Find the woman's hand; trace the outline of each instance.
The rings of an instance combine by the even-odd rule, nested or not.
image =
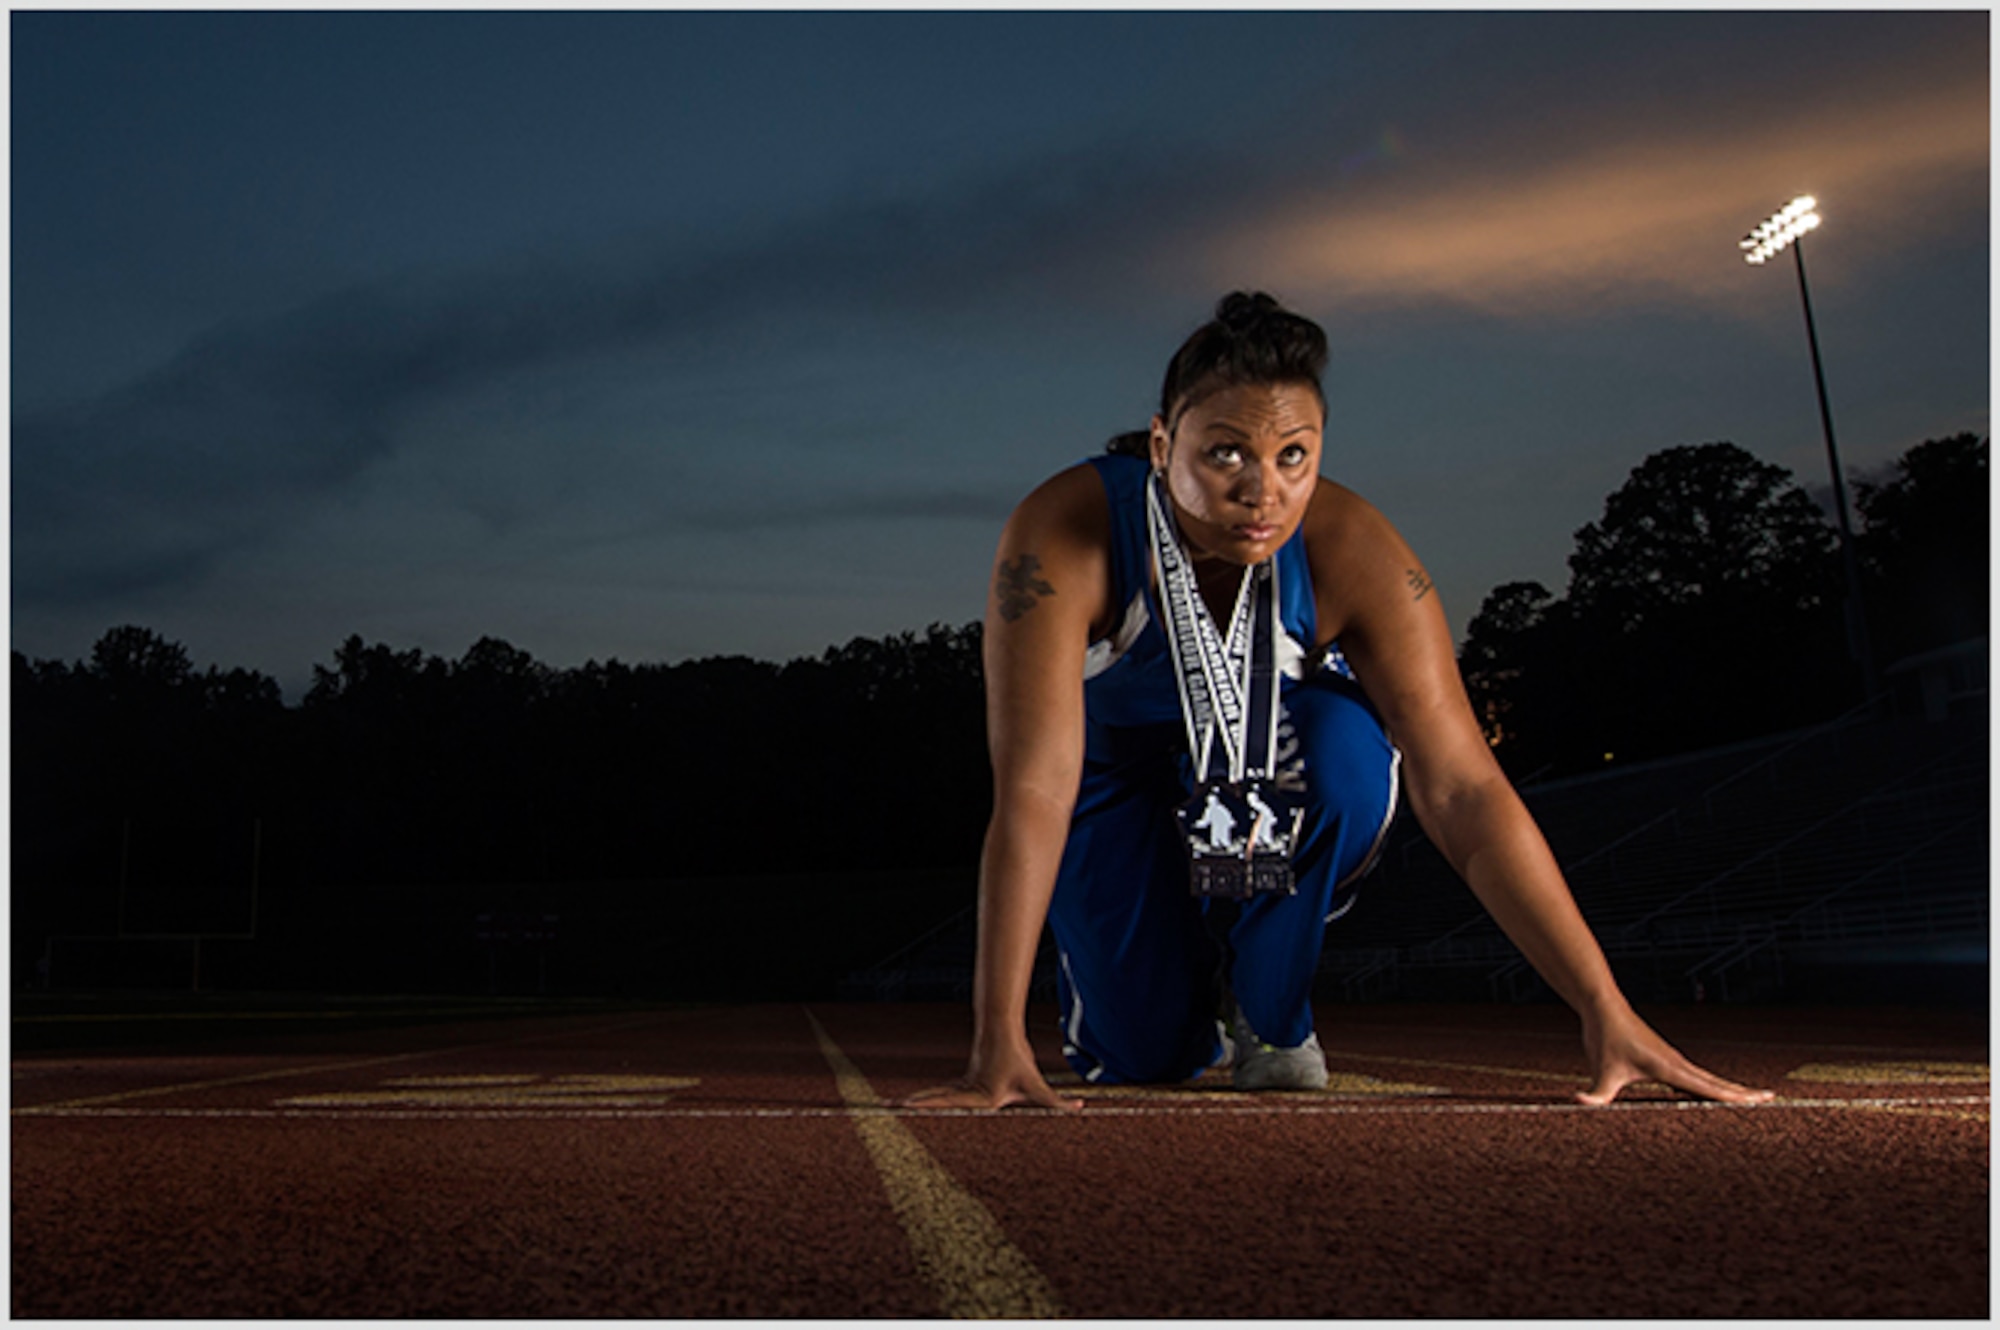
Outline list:
[[[1032,1051],[1024,1043],[988,1053],[976,1048],[967,1075],[952,1085],[922,1091],[903,1102],[906,1107],[929,1109],[976,1109],[999,1110],[1018,1103],[1072,1112],[1082,1109],[1082,1100],[1060,1096],[1048,1084],[1035,1061]]]
[[[1766,1103],[1775,1096],[1772,1091],[1753,1089],[1713,1074],[1687,1060],[1622,1002],[1618,1009],[1599,1017],[1584,1017],[1584,1045],[1594,1078],[1591,1088],[1574,1096],[1578,1103],[1595,1106],[1610,1104],[1628,1085],[1650,1080],[1704,1099],[1739,1105]]]

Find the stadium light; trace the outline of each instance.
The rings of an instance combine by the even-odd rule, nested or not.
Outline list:
[[[1748,264],[1759,266],[1789,247],[1794,254],[1834,495],[1847,585],[1847,627],[1851,651],[1863,671],[1864,700],[1872,705],[1879,691],[1862,597],[1860,574],[1850,520],[1844,480],[1838,456],[1804,265],[1802,236],[1822,224],[1814,196],[1800,195],[1754,229],[1738,243]]]
[[[1817,201],[1811,196],[1800,196],[1748,234],[1740,243],[1748,263],[1760,265],[1794,242],[1806,232],[1818,227],[1822,221],[1816,211]]]

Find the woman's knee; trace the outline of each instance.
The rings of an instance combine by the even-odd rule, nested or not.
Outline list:
[[[1303,798],[1309,821],[1350,815],[1368,819],[1378,817],[1393,793],[1390,787],[1396,754],[1378,718],[1355,684],[1343,679],[1316,678],[1287,691],[1280,727],[1277,767],[1279,788]]]

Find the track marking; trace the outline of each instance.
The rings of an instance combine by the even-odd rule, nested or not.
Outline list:
[[[1108,1099],[1134,1099],[1149,1103],[1235,1103],[1255,1098],[1278,1103],[1310,1103],[1325,1097],[1401,1097],[1449,1094],[1445,1087],[1391,1082],[1356,1073],[1330,1072],[1328,1085],[1320,1091],[1239,1091],[1219,1082],[1211,1087],[1161,1088],[1138,1085],[1100,1085],[1088,1083],[1072,1072],[1052,1075],[1046,1079],[1052,1087],[1060,1087],[1065,1094],[1092,1101]]]
[[[1988,1064],[1917,1059],[1865,1063],[1809,1063],[1788,1073],[1787,1080],[1815,1083],[1874,1085],[1952,1085],[1987,1084],[1991,1078]],[[1929,1105],[1886,1103],[1872,1106],[1876,1112],[1935,1117],[1984,1123],[1990,1121],[1990,1107],[1980,1112],[1943,1109]]]
[[[1873,1111],[1887,1113],[1946,1118],[1955,1120],[1988,1123],[1990,1119],[1990,1109],[1983,1111],[1959,1111],[1933,1108],[1883,1105],[1875,1107]]]
[[[1987,1064],[1913,1059],[1864,1063],[1808,1063],[1788,1073],[1787,1079],[1821,1083],[1882,1085],[1905,1084],[1927,1084],[1934,1085],[1984,1083],[1990,1082],[1990,1068]]]
[[[1623,1100],[1597,1107],[1562,1101],[1500,1103],[1439,1100],[1353,1099],[1276,1103],[1263,1096],[1244,1096],[1246,1102],[1202,1104],[1094,1103],[1079,1116],[1084,1121],[1102,1117],[1425,1116],[1504,1116],[1554,1113],[1588,1115],[1699,1112],[1770,1114],[1787,1110],[1893,1112],[1984,1120],[1991,1103],[1986,1096],[1934,1096],[1878,1098],[1782,1098],[1756,1105],[1732,1105],[1689,1099]],[[681,1106],[648,1108],[474,1109],[464,1111],[357,1107],[348,1109],[116,1107],[81,1107],[38,1113],[45,1117],[120,1119],[355,1120],[390,1122],[421,1120],[748,1120],[841,1118],[900,1127],[899,1118],[999,1118],[1003,1114],[981,1109],[899,1108],[878,1102],[841,1107],[804,1105],[760,1108]]]
[[[1891,1045],[1847,1043],[1810,1037],[1794,1037],[1763,1039],[1733,1038],[1692,1031],[1677,1035],[1664,1031],[1675,1046],[1727,1047],[1786,1052],[1808,1049],[1840,1053],[1854,1053],[1884,1057],[1908,1052]],[[1429,1036],[1463,1036],[1478,1040],[1526,1040],[1576,1045],[1580,1040],[1580,1033],[1496,1026],[1492,1027],[1420,1025],[1406,1028],[1376,1026],[1358,1033],[1389,1034],[1407,1040]],[[1943,1050],[1909,1056],[1946,1056]]]
[[[1586,1087],[1591,1083],[1588,1078],[1567,1074],[1448,1061],[1348,1052],[1336,1049],[1325,1049],[1325,1054],[1329,1059],[1340,1058],[1349,1061],[1377,1062],[1418,1067],[1562,1082]]]
[[[547,1078],[535,1075],[468,1075],[395,1078],[379,1090],[311,1095],[274,1101],[278,1107],[336,1108],[402,1105],[423,1108],[639,1108],[665,1105],[673,1102],[670,1092],[698,1086],[699,1078],[678,1076],[569,1075]]]
[[[885,1103],[808,1009],[804,1011],[834,1076],[846,1109],[883,1182],[892,1207],[905,1230],[918,1268],[938,1295],[944,1315],[955,1318],[1058,1317],[1063,1312],[1045,1277],[1010,1241],[988,1209],[954,1180],[900,1120],[883,1111]]]
[[[559,1031],[343,1062],[314,1064],[208,1080],[149,1087],[10,1109],[13,1116],[47,1115],[78,1108],[121,1103],[135,1099],[224,1088],[302,1076],[359,1069],[483,1049],[535,1042],[548,1038],[573,1037],[577,1030]],[[647,1022],[658,1018],[652,1016],[622,1021],[594,1029],[609,1030]]]
[[[79,1098],[47,1104],[12,1108],[13,1116],[51,1115],[77,1109],[122,1103],[137,1099],[187,1092],[193,1092],[224,1088],[313,1074],[338,1072],[413,1060],[434,1055],[429,1051],[385,1056],[348,1062],[317,1064],[201,1081],[165,1085]]]

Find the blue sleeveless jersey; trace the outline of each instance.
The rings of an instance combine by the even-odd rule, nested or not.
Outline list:
[[[1111,577],[1120,619],[1110,638],[1091,645],[1085,664],[1085,712],[1093,739],[1102,740],[1101,727],[1120,729],[1182,724],[1177,685],[1152,578],[1145,494],[1151,464],[1141,458],[1104,454],[1089,459],[1104,484],[1111,516]],[[1283,634],[1277,646],[1280,669],[1294,681],[1308,673],[1317,620],[1302,527],[1276,554]],[[1336,650],[1324,666],[1348,674]]]

